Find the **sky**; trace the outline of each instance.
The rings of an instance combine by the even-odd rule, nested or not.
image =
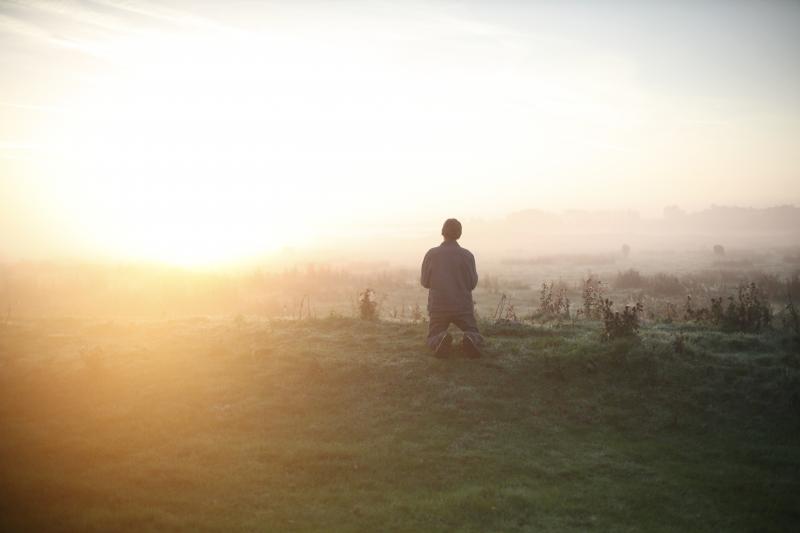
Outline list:
[[[196,2],[115,0],[43,2],[5,0],[0,11],[0,258],[99,257],[197,264],[247,258],[284,247],[330,245],[374,234],[398,235],[430,228],[434,239],[443,218],[500,218],[520,209],[626,209],[657,217],[668,204],[699,210],[712,204],[763,207],[800,201],[800,2],[466,1]]]

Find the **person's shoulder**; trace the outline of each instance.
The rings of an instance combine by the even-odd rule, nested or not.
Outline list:
[[[462,253],[468,257],[473,258],[474,258],[474,256],[471,251],[463,247],[461,247],[461,249]]]
[[[425,256],[428,257],[429,257],[436,254],[440,249],[441,248],[437,246],[437,247],[430,248],[426,253]]]

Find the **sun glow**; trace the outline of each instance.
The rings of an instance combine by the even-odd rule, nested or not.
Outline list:
[[[310,179],[326,171],[318,156],[321,146],[308,143],[304,130],[319,124],[303,114],[302,98],[282,88],[272,68],[257,68],[265,50],[252,47],[252,43],[219,44],[201,39],[176,41],[149,38],[145,50],[125,41],[103,50],[115,62],[113,67],[95,82],[63,97],[60,107],[68,111],[47,123],[48,145],[55,153],[49,171],[61,176],[57,197],[61,205],[74,205],[81,231],[112,255],[196,265],[235,260],[287,246],[303,243],[316,216],[325,212],[325,198],[315,194]]]
[[[646,34],[618,36],[638,42],[632,47],[610,33],[583,27],[570,6],[560,15],[546,7],[512,8],[527,19],[498,14],[487,19],[474,6],[410,2],[399,9],[383,4],[256,3],[233,11],[206,3],[183,10],[150,3],[77,3],[0,6],[0,37],[9,37],[0,59],[21,67],[18,76],[3,77],[0,98],[0,226],[9,233],[24,223],[11,248],[46,253],[50,250],[200,265],[254,258],[281,248],[354,240],[356,231],[424,220],[429,228],[446,216],[493,218],[521,209],[635,209],[652,216],[671,203],[698,209],[709,203],[765,203],[797,192],[794,106],[743,86],[737,98],[721,98],[733,85],[703,85],[708,58],[695,57],[696,41],[687,43],[681,61],[672,61],[676,49]],[[735,66],[740,59],[725,52],[720,57]],[[615,28],[622,22],[608,13],[606,22]]]
[[[46,124],[50,145],[59,153],[49,171],[65,178],[59,198],[80,207],[81,231],[107,252],[147,259],[193,264],[239,259],[308,240],[323,220],[346,221],[350,211],[381,213],[404,201],[423,210],[431,200],[417,195],[419,185],[441,194],[465,179],[497,172],[518,173],[532,157],[543,170],[558,160],[568,161],[567,152],[576,142],[570,129],[579,121],[581,129],[608,140],[608,130],[630,127],[637,97],[613,78],[611,88],[596,68],[587,70],[603,99],[567,94],[559,80],[583,74],[569,71],[549,80],[544,72],[536,78],[488,66],[490,58],[479,58],[478,64],[439,69],[415,56],[416,70],[405,69],[403,58],[391,61],[338,36],[334,46],[310,35],[278,33],[200,33],[177,36],[158,34],[106,43],[94,52],[110,63],[89,83],[78,83],[74,91],[65,91],[58,105],[67,112]],[[589,143],[581,148],[585,157],[599,149]],[[518,105],[533,94],[535,108]],[[486,167],[487,154],[494,163]]]
[[[458,211],[485,209],[505,195],[499,186],[474,195],[461,184],[500,176],[525,191],[536,187],[541,178],[573,169],[577,144],[583,165],[614,149],[615,138],[640,121],[641,97],[630,83],[625,66],[596,57],[567,69],[542,55],[536,73],[522,67],[531,53],[516,43],[498,45],[493,39],[508,38],[496,29],[443,18],[433,28],[414,22],[401,31],[384,20],[366,33],[372,47],[340,25],[274,23],[256,31],[204,26],[169,32],[127,33],[118,38],[93,42],[84,49],[101,63],[86,79],[71,80],[53,105],[64,112],[49,116],[40,128],[49,154],[44,174],[59,176],[59,184],[46,184],[55,211],[70,212],[67,222],[89,249],[103,250],[106,255],[198,265],[247,259],[282,247],[302,245],[320,237],[321,229],[352,224],[356,220],[388,220],[392,213],[439,214],[443,197]],[[429,54],[430,43],[441,52]]]
[[[457,157],[458,136],[450,128],[458,118],[441,109],[432,112],[420,98],[421,79],[406,76],[345,42],[327,50],[322,41],[272,33],[268,36],[238,35],[153,36],[106,44],[97,52],[112,63],[101,75],[71,91],[65,91],[58,106],[66,111],[42,127],[54,155],[46,172],[63,177],[59,186],[47,186],[61,205],[74,206],[80,233],[111,255],[190,264],[201,264],[245,258],[284,246],[303,244],[316,234],[322,221],[348,222],[349,212],[379,212],[387,198],[412,200],[416,190],[407,181],[443,169]],[[435,142],[436,134],[448,142]],[[446,184],[445,172],[438,179]]]

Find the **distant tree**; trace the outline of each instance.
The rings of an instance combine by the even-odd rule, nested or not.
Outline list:
[[[716,243],[713,247],[713,253],[718,256],[724,256],[725,254],[725,248],[721,245]]]
[[[627,258],[630,254],[631,249],[629,245],[627,244],[623,244],[621,248],[621,252],[623,256]]]

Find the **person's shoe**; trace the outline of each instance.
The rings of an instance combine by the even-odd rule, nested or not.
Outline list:
[[[462,342],[462,351],[464,356],[470,358],[480,358],[482,354],[479,348],[475,342],[470,336],[464,335]]]
[[[441,339],[437,345],[434,351],[434,355],[437,357],[446,357],[449,353],[452,345],[453,337],[447,332]]]

